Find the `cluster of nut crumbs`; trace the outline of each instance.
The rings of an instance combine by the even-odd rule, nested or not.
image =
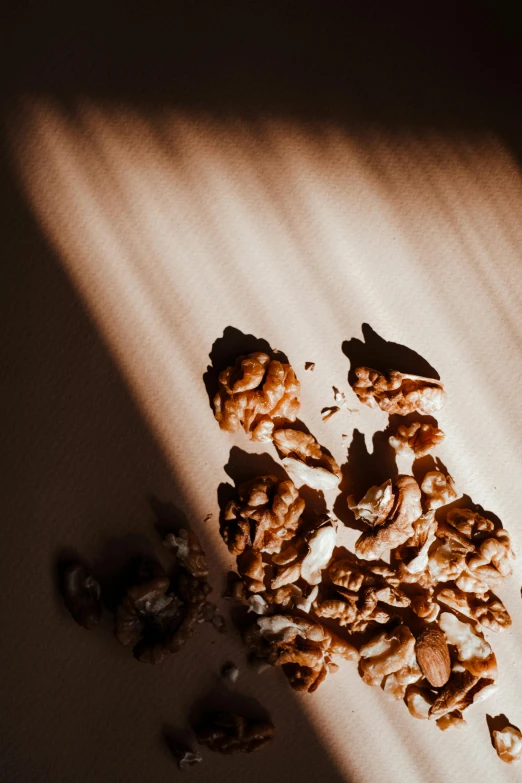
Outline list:
[[[260,353],[238,358],[237,362],[219,375],[219,390],[214,400],[215,416],[221,428],[233,433],[242,428],[254,440],[273,441],[289,478],[280,482],[275,476],[259,476],[241,485],[221,514],[221,535],[237,562],[237,574],[230,575],[229,596],[246,604],[256,618],[242,636],[252,655],[269,665],[280,666],[294,689],[312,693],[336,666],[336,657],[357,661],[365,684],[381,687],[391,697],[404,701],[413,718],[434,719],[441,730],[465,725],[463,711],[496,691],[497,661],[483,631],[501,631],[511,624],[510,616],[495,592],[511,573],[514,557],[508,532],[470,508],[443,509],[458,497],[452,478],[440,470],[429,470],[419,483],[413,475],[398,475],[368,490],[363,497],[346,497],[347,505],[364,528],[352,551],[336,557],[337,523],[330,515],[304,522],[305,503],[297,488],[303,485],[324,491],[337,488],[341,474],[336,462],[311,435],[294,425],[299,409],[300,385],[291,367]],[[358,367],[353,389],[361,402],[391,414],[433,414],[443,406],[446,396],[442,382],[392,370],[385,374],[367,367]],[[388,441],[396,452],[417,459],[430,453],[444,438],[444,433],[432,423],[418,421],[400,425]],[[509,762],[520,755],[520,738],[514,733],[495,737],[501,758]]]
[[[132,581],[115,612],[114,631],[116,639],[124,646],[132,646],[135,658],[139,661],[154,664],[162,662],[181,649],[193,634],[196,624],[210,621],[219,631],[224,628],[224,620],[217,612],[217,607],[207,600],[212,588],[208,582],[208,570],[206,557],[197,537],[191,530],[180,529],[178,535],[168,534],[163,543],[175,554],[175,567],[169,575],[159,562],[153,559],[142,559]],[[102,598],[100,584],[81,562],[69,563],[63,574],[61,587],[66,606],[77,623],[90,631],[98,624],[102,613]]]

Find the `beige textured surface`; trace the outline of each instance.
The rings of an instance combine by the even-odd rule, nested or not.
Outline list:
[[[236,690],[265,704],[279,729],[273,746],[247,759],[210,756],[189,776],[196,781],[315,781],[366,783],[518,781],[520,772],[501,763],[491,745],[485,716],[505,713],[519,728],[522,724],[521,529],[519,517],[522,435],[520,399],[522,326],[520,120],[509,43],[477,9],[489,3],[439,4],[425,20],[416,3],[335,4],[293,3],[161,3],[150,16],[92,0],[85,15],[72,20],[71,4],[21,4],[9,33],[0,91],[9,98],[9,170],[2,171],[3,260],[2,395],[5,499],[3,515],[0,670],[3,675],[1,729],[2,776],[6,781],[68,783],[162,783],[178,774],[161,736],[167,726],[187,727],[190,710],[210,693],[219,699],[218,668],[230,658],[242,669]],[[141,666],[113,640],[108,612],[98,632],[86,633],[71,621],[55,588],[55,566],[63,554],[76,549],[109,581],[131,556],[151,547],[162,554],[155,528],[156,518],[189,519],[209,552],[216,593],[231,559],[217,533],[217,488],[231,470],[256,463],[245,454],[275,451],[220,432],[212,416],[202,379],[213,343],[231,326],[286,352],[302,383],[302,419],[342,465],[353,459],[355,484],[375,479],[383,469],[381,432],[388,422],[384,412],[363,410],[348,387],[343,341],[361,339],[363,322],[384,339],[413,349],[439,372],[449,399],[438,420],[448,436],[438,452],[460,491],[497,515],[512,534],[519,559],[514,574],[500,593],[515,622],[503,635],[488,634],[499,659],[499,691],[492,699],[471,709],[466,730],[444,733],[362,683],[353,665],[346,663],[311,696],[295,695],[278,672],[251,673],[237,636],[200,628],[194,642],[163,667]],[[347,393],[349,408],[323,424],[319,410],[333,403],[332,384]],[[304,372],[305,361],[315,361],[315,373]]]
[[[302,418],[343,465],[354,427],[364,434],[370,455],[372,434],[388,424],[385,413],[362,409],[346,383],[349,361],[340,348],[344,340],[361,337],[361,324],[367,321],[382,338],[408,346],[426,359],[445,381],[449,400],[438,420],[448,437],[438,452],[460,491],[500,517],[522,552],[519,520],[520,452],[520,330],[516,315],[521,295],[519,210],[522,206],[522,185],[517,168],[495,138],[447,139],[441,136],[402,140],[393,147],[377,136],[365,147],[331,127],[310,135],[289,124],[267,123],[256,138],[247,125],[225,126],[167,112],[155,118],[154,131],[133,111],[115,113],[84,104],[74,127],[53,105],[39,104],[26,113],[19,169],[29,200],[71,283],[39,266],[31,271],[34,289],[27,311],[32,331],[30,371],[20,374],[33,427],[14,474],[24,487],[14,519],[21,547],[8,567],[28,572],[17,576],[17,652],[4,665],[11,682],[10,737],[21,724],[32,741],[9,762],[25,771],[21,779],[84,780],[165,780],[172,764],[161,744],[162,724],[184,724],[188,708],[212,686],[221,663],[231,656],[244,672],[244,656],[237,638],[216,636],[207,628],[173,661],[157,669],[139,665],[111,640],[108,626],[88,635],[70,621],[49,581],[52,561],[61,548],[72,547],[102,566],[119,559],[118,538],[132,551],[143,535],[155,540],[150,498],[173,502],[186,513],[212,557],[212,579],[217,586],[231,561],[217,533],[217,490],[232,448],[275,456],[273,448],[221,433],[213,420],[202,379],[211,346],[228,325],[267,340],[287,353],[303,384]],[[279,728],[277,743],[259,756],[235,761],[207,757],[193,777],[260,781],[276,775],[294,780],[300,764],[305,779],[369,781],[515,780],[517,772],[501,765],[490,744],[485,715],[504,712],[519,724],[521,683],[520,564],[500,594],[515,619],[512,630],[492,638],[500,665],[499,691],[491,700],[470,710],[467,731],[441,733],[434,724],[411,719],[403,703],[389,703],[381,691],[366,687],[348,662],[312,696],[295,696],[278,673],[242,674],[237,688],[266,704]],[[347,393],[350,408],[323,424],[319,410],[332,403],[332,384]],[[361,469],[376,467],[357,439]],[[304,372],[304,361],[316,361],[315,373]],[[98,332],[113,360],[92,335]],[[32,617],[30,632],[21,617]]]

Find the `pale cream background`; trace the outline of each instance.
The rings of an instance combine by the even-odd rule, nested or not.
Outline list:
[[[183,725],[190,705],[210,688],[222,662],[231,657],[243,669],[237,688],[259,699],[270,711],[280,733],[272,748],[248,758],[226,759],[209,755],[191,777],[195,780],[347,780],[355,783],[516,781],[520,773],[499,762],[491,746],[485,716],[504,713],[520,726],[522,689],[520,604],[521,562],[501,593],[515,623],[504,635],[488,634],[499,658],[499,691],[492,699],[470,710],[467,729],[442,733],[431,723],[412,720],[405,706],[362,684],[355,667],[347,663],[312,696],[294,695],[279,673],[249,674],[239,639],[203,628],[177,659],[155,669],[139,665],[110,638],[110,625],[88,635],[71,622],[55,593],[51,575],[53,559],[63,546],[75,548],[96,564],[110,539],[140,535],[154,539],[154,516],[147,499],[150,494],[183,508],[212,558],[212,580],[218,586],[231,560],[218,534],[216,491],[232,448],[276,452],[218,431],[202,381],[211,346],[229,324],[286,352],[302,382],[302,418],[342,464],[354,427],[364,432],[369,451],[373,432],[387,426],[384,413],[362,409],[346,383],[349,362],[340,349],[343,341],[360,335],[365,321],[384,338],[413,348],[436,368],[447,387],[448,401],[438,420],[448,436],[439,453],[461,491],[501,518],[522,558],[519,505],[521,483],[520,330],[522,181],[518,167],[499,139],[487,134],[348,134],[330,123],[304,127],[289,121],[217,121],[197,114],[164,112],[146,120],[129,108],[80,103],[73,120],[49,100],[26,102],[13,142],[22,189],[69,282],[57,271],[35,272],[26,261],[34,285],[29,302],[34,386],[22,381],[33,428],[12,472],[27,477],[17,510],[10,563],[18,615],[10,637],[17,641],[3,665],[12,686],[9,691],[11,780],[164,782],[177,774],[160,740],[163,724]],[[332,403],[332,384],[346,392],[351,410],[322,423],[319,409]],[[91,335],[95,328],[114,361],[114,369]],[[16,739],[20,724],[28,738],[25,750]],[[304,361],[316,361],[315,374],[304,373]]]

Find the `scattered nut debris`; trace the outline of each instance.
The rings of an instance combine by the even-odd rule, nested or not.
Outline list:
[[[305,370],[313,372],[315,370],[315,366],[316,366],[314,362],[305,362],[304,368]]]
[[[238,753],[249,753],[260,749],[270,742],[273,738],[275,731],[274,725],[268,722],[254,721],[235,713],[228,713],[222,712],[208,716],[196,729],[197,742],[206,746],[212,751],[228,755]]]
[[[321,415],[323,422],[328,421],[333,416],[340,411],[340,406],[329,406],[331,407],[326,407],[321,410]]]
[[[348,506],[366,528],[355,544],[355,552],[335,557],[336,529],[328,516],[309,522],[296,486],[306,485],[321,490],[337,487],[342,474],[337,465],[312,436],[284,425],[271,427],[271,436],[292,481],[283,490],[274,477],[253,479],[227,508],[220,528],[231,553],[237,556],[238,573],[233,578],[228,595],[246,604],[253,622],[242,634],[252,660],[261,665],[280,666],[293,689],[312,693],[338,665],[335,656],[358,662],[364,683],[381,688],[389,697],[404,701],[412,717],[434,721],[442,731],[465,726],[464,710],[496,692],[497,664],[495,654],[479,629],[500,631],[512,624],[508,612],[494,592],[511,573],[515,557],[508,532],[471,509],[443,509],[458,497],[452,478],[440,470],[431,470],[418,480],[403,473],[369,489],[363,497],[347,497]],[[354,391],[362,402],[391,414],[432,414],[443,406],[446,396],[442,382],[391,370],[385,374],[359,366]],[[430,453],[445,437],[436,424],[416,422],[399,426],[389,441],[397,454],[408,454],[417,459]],[[335,406],[323,409],[326,419],[346,406],[345,395],[333,386]],[[322,623],[337,624],[344,637]],[[466,616],[472,623],[463,623],[458,616]]]
[[[91,630],[98,624],[101,617],[102,610],[100,585],[81,562],[76,562],[68,565],[63,575],[62,584],[62,591],[66,606],[76,622],[87,630]]]
[[[492,733],[494,746],[500,759],[508,764],[517,763],[522,757],[522,733],[515,727],[510,725],[501,730],[494,730]]]
[[[230,662],[224,665],[221,670],[221,674],[222,678],[235,684],[239,676],[239,669],[234,663]]]
[[[270,358],[267,354],[258,352],[239,357],[234,365],[219,374],[219,390],[213,400],[215,416],[221,429],[231,432],[236,432],[242,427],[252,440],[265,441],[270,440],[276,423],[280,426],[287,421],[295,421],[300,405],[299,399],[300,385],[291,366]]]
[[[167,737],[166,740],[168,746],[177,763],[178,767],[181,771],[186,771],[193,767],[202,761],[201,755],[193,750],[189,745],[172,737]]]
[[[444,386],[440,381],[419,376],[401,373],[395,370],[390,370],[386,375],[367,367],[359,367],[355,369],[357,379],[353,386],[354,391],[363,403],[372,407],[379,407],[388,414],[396,414],[405,415],[416,411],[422,414],[431,414],[439,410],[443,407],[445,400]]]

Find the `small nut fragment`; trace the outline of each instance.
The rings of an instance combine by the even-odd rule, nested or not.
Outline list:
[[[389,443],[397,454],[413,454],[417,459],[425,456],[437,445],[445,438],[443,431],[429,423],[414,422],[408,427],[404,425],[399,426],[395,434],[389,437]]]
[[[454,488],[454,483],[451,476],[445,476],[441,471],[430,471],[425,476],[421,485],[421,489],[424,496],[425,507],[427,510],[436,509],[449,503],[457,498],[457,493]]]
[[[239,670],[237,666],[233,663],[229,662],[222,667],[221,671],[221,675],[224,679],[234,683],[236,682],[239,676]]]
[[[415,650],[417,661],[424,675],[430,684],[434,687],[440,687],[444,686],[450,677],[451,669],[450,657],[448,647],[444,633],[438,627],[434,627],[424,629],[417,638],[415,644]]]
[[[303,579],[311,585],[317,585],[321,582],[323,569],[327,566],[331,559],[336,543],[336,530],[330,518],[325,517],[321,523],[309,534],[305,538],[308,545],[308,551],[303,560],[301,566],[301,575]]]
[[[379,685],[384,677],[397,671],[407,665],[414,651],[415,640],[409,628],[404,625],[400,625],[390,632],[382,632],[360,648],[362,678],[369,685]]]
[[[305,370],[313,372],[315,369],[315,363],[313,362],[308,362],[310,361],[306,362],[305,363],[304,368]]]
[[[75,621],[89,631],[98,624],[102,613],[101,594],[101,587],[95,578],[90,574],[82,563],[76,562],[68,565],[63,575],[62,588],[65,604]]]
[[[479,682],[479,678],[467,670],[463,671],[455,671],[451,674],[450,678],[430,708],[429,713],[429,718],[437,718],[456,709],[463,709],[470,702],[467,698],[468,693]]]
[[[249,753],[261,749],[273,738],[275,730],[274,724],[251,720],[236,713],[216,713],[207,717],[196,729],[196,736],[199,743],[205,745],[212,751],[228,755],[238,753]]]
[[[202,761],[202,756],[198,753],[193,751],[191,747],[185,743],[173,737],[167,737],[166,740],[168,746],[177,763],[178,767],[181,771],[185,771],[189,769]]]
[[[461,728],[466,726],[466,722],[459,710],[454,710],[454,711],[447,713],[436,720],[436,724],[440,730],[445,731],[450,728]]]
[[[341,476],[341,472],[335,460],[325,453],[313,435],[289,428],[277,430],[273,436],[273,440],[278,450],[283,456],[282,462],[288,474],[297,487],[305,484],[312,488],[324,491],[334,489],[338,486]]]
[[[432,692],[413,684],[408,686],[405,696],[405,701],[410,713],[414,718],[421,719],[429,719],[429,712],[435,698]]]
[[[372,407],[379,407],[388,414],[397,414],[406,415],[415,411],[428,415],[443,408],[445,400],[445,394],[443,384],[439,381],[429,378],[401,373],[395,370],[389,370],[386,375],[367,367],[359,367],[354,370],[358,380],[353,385],[354,391],[362,402]]]
[[[263,592],[266,588],[264,582],[264,573],[265,565],[263,562],[261,553],[248,546],[237,558],[237,562],[238,570],[243,579],[245,585],[248,590],[253,593]]]
[[[467,670],[477,677],[489,678],[495,680],[497,676],[497,664],[495,655],[489,643],[469,625],[460,621],[455,615],[444,611],[439,618],[439,625],[449,643],[457,648],[458,659]]]
[[[276,423],[295,420],[300,405],[299,401],[300,385],[291,366],[270,358],[266,353],[257,352],[246,356],[239,356],[234,365],[219,374],[219,389],[213,400],[215,415],[221,429],[234,433],[241,427],[253,440],[266,441],[270,440]]]
[[[522,757],[522,733],[515,727],[510,725],[502,730],[494,730],[492,733],[494,746],[500,759],[509,764],[518,762]]]

